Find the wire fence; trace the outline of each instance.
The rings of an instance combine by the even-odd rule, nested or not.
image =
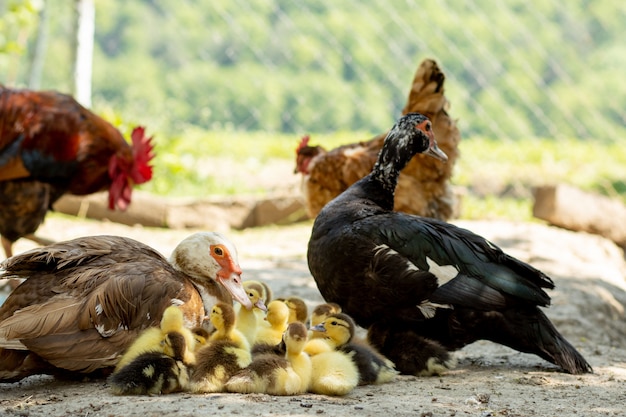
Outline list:
[[[500,2],[436,0],[437,7],[424,8],[422,2],[415,0],[394,1],[372,0],[365,4],[357,0],[344,0],[341,7],[355,10],[355,24],[367,25],[375,38],[387,46],[383,54],[357,34],[346,43],[346,35],[314,18],[319,12],[319,2],[279,2],[274,25],[268,28],[277,39],[299,36],[320,41],[329,55],[339,54],[344,66],[337,66],[330,59],[320,64],[330,77],[343,78],[341,68],[360,60],[367,60],[377,66],[375,76],[358,65],[350,66],[359,82],[371,86],[373,98],[390,99],[386,92],[392,91],[389,115],[395,116],[402,107],[419,56],[438,59],[449,79],[447,91],[463,132],[499,138],[543,136],[552,138],[571,137],[611,141],[624,136],[626,121],[624,75],[626,49],[614,48],[598,55],[594,49],[599,40],[615,35],[615,22],[626,22],[626,5],[616,2],[603,2],[603,7],[590,3],[583,6],[584,17],[580,16],[581,3],[549,0],[540,7],[532,2]],[[205,13],[219,15],[243,47],[248,49],[271,74],[278,69],[276,55],[268,55],[245,28],[256,19],[259,26],[268,26],[261,9],[270,3],[233,0],[234,7],[224,9],[219,2],[211,3]],[[345,90],[354,108],[367,113],[368,103],[364,101],[360,90]],[[279,62],[290,61],[296,51],[283,48]],[[248,11],[249,20],[235,19],[232,9]],[[318,122],[329,116],[323,108],[310,115]],[[310,16],[312,23],[304,28],[294,16]],[[305,98],[297,98],[294,107],[310,106]],[[261,115],[252,107],[249,116],[254,120]],[[451,21],[455,30],[449,30]]]
[[[568,137],[611,141],[626,135],[626,83],[623,76],[626,65],[626,3],[617,1],[524,1],[436,0],[427,5],[417,0],[345,0],[336,4],[319,1],[257,0],[193,0],[153,2],[148,0],[118,4],[97,1],[96,34],[109,30],[96,44],[94,94],[111,99],[113,87],[126,95],[115,104],[128,113],[123,102],[137,101],[142,112],[182,118],[193,112],[188,109],[173,113],[164,102],[175,94],[192,97],[213,89],[217,94],[206,94],[203,105],[194,104],[192,121],[210,128],[236,125],[241,130],[290,131],[316,126],[347,130],[360,126],[375,133],[386,129],[402,108],[414,72],[422,58],[435,58],[448,76],[446,91],[464,136],[478,135],[503,139],[539,136],[553,138]],[[159,85],[147,85],[149,77],[142,77],[141,70],[133,77],[117,75],[127,87],[116,86],[110,65],[120,53],[109,45],[121,48],[132,30],[156,34],[141,38],[139,48],[151,54],[151,65],[160,66],[159,57],[205,66],[203,81],[183,67],[162,77]],[[72,20],[72,2],[46,2],[52,11],[46,69],[62,66],[72,54],[58,45],[58,39],[67,39]],[[28,67],[26,57],[0,68],[9,82]],[[218,60],[239,69],[227,83],[210,65]],[[219,89],[237,90],[237,85],[245,85],[235,98],[219,101]],[[8,12],[14,0],[0,0],[0,12]],[[9,22],[0,18],[0,53],[3,33]],[[156,90],[166,91],[142,102],[142,97]],[[165,33],[168,41],[156,45],[154,38]],[[325,104],[319,100],[331,91],[335,94]],[[42,87],[59,88],[58,78]],[[29,41],[31,50],[35,43],[33,29]],[[23,29],[13,37],[26,39]],[[235,65],[247,56],[247,65]],[[372,103],[385,103],[382,111]]]
[[[140,0],[131,2],[96,2],[96,52],[94,58],[94,105],[105,102],[125,117],[140,121],[158,130],[160,122],[169,121],[178,133],[191,124],[209,130],[233,129],[294,134],[358,130],[374,133],[386,131],[403,108],[415,70],[424,58],[434,58],[446,73],[446,93],[464,139],[479,136],[505,141],[523,138],[580,139],[599,144],[615,144],[626,137],[626,2],[615,1],[510,0],[497,2],[474,0],[436,0],[427,4],[417,0],[343,0],[339,2],[276,0],[202,0],[158,1]],[[69,62],[68,43],[73,3],[48,0],[50,32],[42,88],[62,89],[62,83],[50,73]],[[14,75],[16,83],[27,84],[27,56],[4,65],[0,54],[0,83]],[[607,194],[623,193],[626,186],[623,180],[610,177]],[[0,0],[0,12],[5,12],[11,0]],[[124,51],[133,35],[134,51]],[[146,56],[151,64],[139,68]],[[133,69],[121,74],[120,67]]]

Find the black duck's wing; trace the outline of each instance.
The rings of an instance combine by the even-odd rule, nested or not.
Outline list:
[[[525,263],[503,252],[499,247],[482,237],[467,230],[438,220],[399,213],[390,213],[369,219],[378,225],[380,236],[391,247],[408,258],[419,268],[434,273],[440,280],[437,295],[443,301],[454,303],[462,300],[479,302],[487,306],[496,307],[504,302],[504,296],[525,302],[543,306],[549,305],[550,299],[542,288],[554,288],[552,280],[540,271]]]

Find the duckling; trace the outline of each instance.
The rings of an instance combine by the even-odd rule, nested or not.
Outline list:
[[[307,330],[303,323],[290,323],[284,334],[284,339],[286,347],[285,357],[269,354],[262,355],[254,359],[247,368],[233,376],[226,384],[227,390],[231,392],[248,393],[265,393],[273,395],[294,395],[306,393],[311,382],[312,370],[311,359],[302,350],[307,337]]]
[[[186,390],[189,385],[189,367],[192,363],[185,363],[185,357],[189,357],[186,338],[180,333],[173,331],[165,334],[163,341],[164,346],[163,352],[155,351],[149,351],[138,354],[131,361],[115,371],[109,378],[112,392],[116,395],[151,395],[166,394]]]
[[[164,353],[169,356],[174,356],[166,335],[173,333],[179,334],[184,338],[185,344],[183,355],[184,363],[194,363],[193,352],[195,345],[195,339],[192,332],[184,326],[184,322],[183,311],[177,306],[170,306],[165,309],[160,323],[160,327],[152,327],[144,330],[129,347],[116,364],[115,371],[119,370],[140,355],[147,352],[153,352]]]
[[[249,280],[245,282],[254,283],[255,283],[261,286],[262,287],[262,291],[261,295],[263,299],[263,301],[266,306],[271,302],[273,297],[273,293],[271,289],[267,283],[263,281],[262,281]]]
[[[311,315],[310,322],[311,327],[316,326],[325,320],[328,316],[342,312],[341,306],[335,303],[324,303],[316,306]],[[323,333],[317,332],[316,334],[319,335]]]
[[[341,396],[349,393],[359,384],[359,372],[357,366],[350,356],[343,351],[329,350],[315,355],[311,357],[312,369],[311,382],[308,391],[313,393],[334,396]]]
[[[189,369],[182,361],[178,361],[167,355],[157,352],[145,352],[134,358],[134,360],[120,370],[115,372],[109,377],[109,381],[113,394],[118,395],[152,395],[167,394],[186,390],[189,385]]]
[[[264,314],[267,309],[264,299],[267,295],[268,287],[258,281],[244,281],[243,286],[253,306],[253,308],[249,310],[245,308],[240,308],[237,314],[237,329],[245,335],[250,345],[254,343],[257,333],[259,318],[259,313]]]
[[[210,320],[215,329],[215,330],[209,337],[209,342],[220,340],[229,340],[235,343],[238,347],[250,351],[250,345],[245,335],[236,328],[236,317],[234,309],[232,305],[220,302],[213,307],[210,316]]]
[[[300,379],[300,386],[297,391],[301,393],[307,392],[312,376],[312,363],[309,355],[304,352],[303,349],[307,341],[308,332],[306,327],[303,323],[299,322],[290,323],[284,335],[284,341],[286,352],[285,356]]]
[[[260,323],[255,340],[255,344],[260,343],[265,343],[271,345],[277,345],[281,342],[283,334],[288,327],[289,309],[283,301],[273,300],[268,304],[267,309],[266,322]]]
[[[200,326],[191,329],[195,342],[195,346],[194,351],[198,351],[202,346],[206,345],[210,336],[210,333],[204,328]]]
[[[372,347],[363,341],[356,341],[354,335],[356,326],[353,320],[346,314],[341,313],[337,314],[332,314],[321,323],[310,330],[323,333],[327,342],[338,350],[347,353],[357,366],[359,373],[359,385],[378,384],[391,381],[398,373],[393,363],[379,353]]]
[[[332,314],[341,313],[342,309],[337,303],[324,303],[323,304],[317,305],[313,311],[310,318],[310,327],[314,327],[323,322],[326,318]],[[317,332],[309,330],[309,341],[304,349],[309,355],[313,355],[322,351],[325,351],[327,347],[325,343],[320,343],[315,339],[319,339],[323,340],[325,337],[323,332]]]
[[[196,356],[196,365],[191,374],[190,391],[198,393],[220,392],[224,390],[224,386],[230,377],[248,366],[252,360],[248,342],[244,335],[235,328],[235,314],[231,305],[218,303],[212,310],[210,320],[217,330],[210,336],[206,345],[198,349]]]
[[[250,351],[242,348],[236,343],[231,340],[216,340],[210,342],[198,350],[196,366],[193,369],[190,379],[190,391],[197,393],[203,393],[220,392],[224,391],[225,383],[234,375],[245,368],[251,363],[252,359]]]
[[[305,301],[298,297],[292,296],[285,299],[284,302],[288,306],[289,310],[289,314],[288,323],[299,322],[306,324],[308,316],[308,308]]]

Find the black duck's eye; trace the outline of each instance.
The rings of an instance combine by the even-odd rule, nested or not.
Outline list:
[[[425,130],[428,131],[432,130],[431,129],[431,123],[427,123],[425,126]]]

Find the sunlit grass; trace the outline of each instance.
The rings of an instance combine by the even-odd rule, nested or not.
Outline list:
[[[457,163],[454,179],[455,183],[470,187],[478,187],[487,183],[507,185],[521,185],[529,188],[537,185],[567,183],[588,190],[624,199],[626,188],[624,169],[626,162],[626,149],[616,142],[608,144],[587,141],[569,140],[530,139],[521,141],[501,141],[479,138],[463,139],[461,146],[461,157]]]

